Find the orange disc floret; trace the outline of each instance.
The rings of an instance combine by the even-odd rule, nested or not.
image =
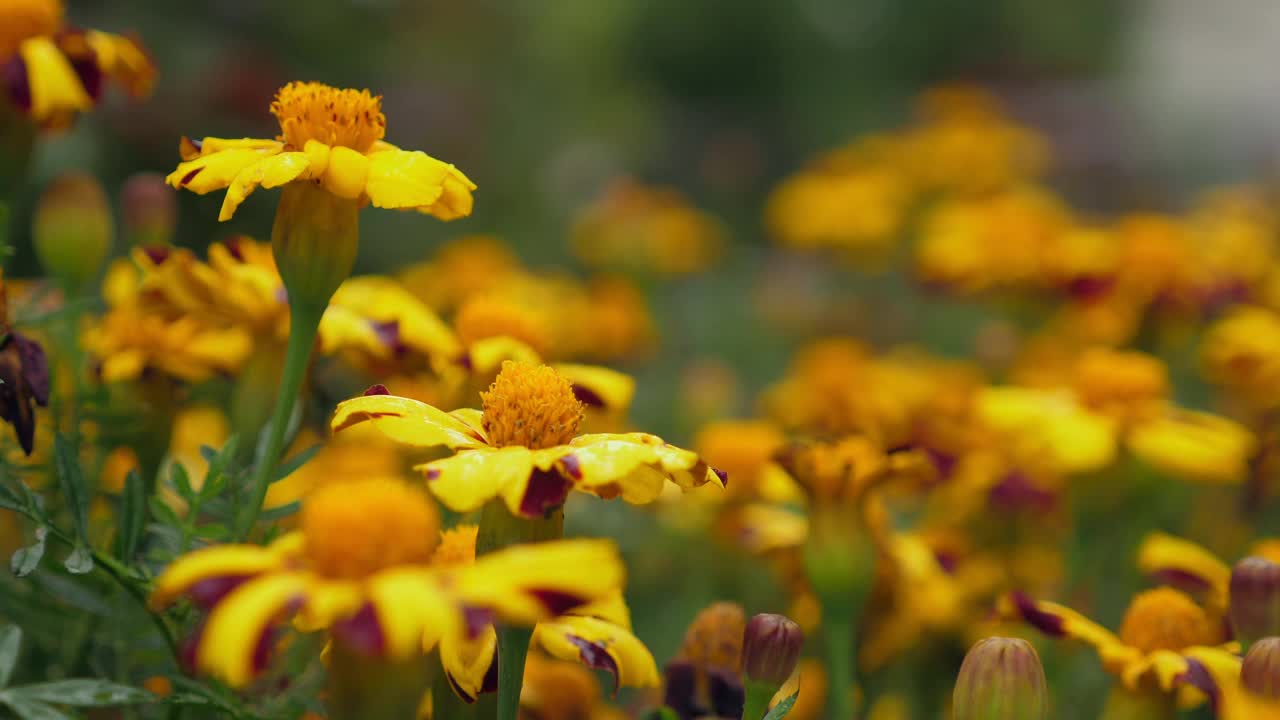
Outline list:
[[[384,137],[386,120],[381,110],[381,96],[371,95],[368,90],[338,89],[316,82],[291,82],[280,89],[270,107],[282,128],[278,139],[295,149],[302,150],[311,139],[329,146],[343,146],[366,154],[375,143]]]
[[[431,559],[431,565],[444,568],[466,566],[474,563],[476,556],[476,543],[479,527],[475,525],[459,525],[442,532],[439,543]]]
[[[386,568],[411,564],[424,564],[429,561],[437,543],[439,522],[436,510],[423,493],[399,481],[390,479],[373,479],[329,485],[316,491],[305,500],[301,520],[307,556],[316,572],[332,578],[356,579],[366,577]]]
[[[0,9],[0,60],[6,59],[17,51],[22,42],[28,38],[52,35],[63,25],[64,7],[58,0],[19,0],[15,2],[6,2]]]
[[[1213,644],[1221,640],[1220,635],[1204,610],[1185,594],[1172,588],[1161,587],[1135,595],[1123,619],[1119,632],[1120,639],[1126,644],[1147,653],[1159,650],[1179,651],[1190,647]]]
[[[566,444],[576,436],[583,416],[583,405],[577,398],[569,381],[548,366],[507,360],[488,391],[481,393],[483,410],[482,423],[490,444],[497,447],[516,446],[540,449]]]

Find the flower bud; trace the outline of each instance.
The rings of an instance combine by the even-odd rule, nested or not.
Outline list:
[[[1036,650],[1023,639],[994,637],[982,640],[973,646],[964,659],[954,690],[953,699],[953,720],[1041,720],[1048,717],[1048,695],[1046,678]]]
[[[1245,688],[1256,695],[1274,699],[1280,699],[1280,637],[1265,637],[1253,643],[1243,661],[1241,669],[1241,681]]]
[[[304,310],[315,315],[313,322],[317,322],[337,288],[351,274],[358,248],[358,206],[355,201],[337,197],[313,182],[294,182],[286,185],[282,191],[272,231],[273,254],[287,292],[296,323],[300,311]]]
[[[1233,567],[1230,579],[1230,597],[1228,615],[1235,635],[1246,647],[1260,638],[1280,635],[1280,565],[1260,557],[1248,557],[1241,560]]]
[[[170,245],[177,220],[176,192],[165,183],[163,175],[156,173],[138,173],[128,178],[121,191],[122,221],[128,245],[142,247]]]
[[[771,685],[775,690],[786,682],[795,670],[804,640],[803,632],[795,622],[785,616],[776,614],[757,614],[747,623],[743,637],[742,661],[744,674],[747,680]]]
[[[40,263],[48,273],[56,277],[70,290],[78,289],[94,278],[102,266],[112,242],[113,221],[108,200],[99,183],[89,174],[76,172],[62,175],[50,185],[40,199],[35,212],[33,224],[33,242]]]

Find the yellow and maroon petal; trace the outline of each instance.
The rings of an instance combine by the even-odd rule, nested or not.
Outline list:
[[[445,412],[419,401],[387,394],[374,393],[344,401],[338,405],[330,425],[334,433],[361,422],[373,422],[376,428],[393,441],[413,447],[428,447],[445,446],[455,449],[482,448],[487,444],[471,427]]]
[[[497,640],[496,632],[491,625],[486,625],[474,636],[464,631],[457,631],[441,636],[439,644],[439,652],[442,666],[455,693],[468,703],[474,702],[482,692],[496,690],[496,666],[495,659]]]
[[[268,548],[251,545],[223,545],[206,548],[189,553],[172,562],[157,579],[149,601],[152,608],[162,608],[181,596],[188,595],[199,605],[209,607],[238,585],[248,579],[283,567],[285,560],[283,555]]]
[[[1071,609],[1051,602],[1034,601],[1022,592],[1013,592],[1001,598],[999,604],[1000,614],[1009,619],[1019,619],[1052,637],[1073,639],[1087,643],[1097,649],[1100,655],[1108,653],[1116,657],[1129,655],[1121,649],[1129,649],[1113,633]]]
[[[615,693],[619,686],[636,687],[657,687],[659,683],[658,671],[652,655],[644,644],[625,628],[598,618],[566,615],[550,621],[540,622],[535,629],[534,641],[550,654],[559,659],[579,662],[590,668],[607,671],[613,676]]]
[[[197,668],[215,675],[234,687],[243,687],[263,670],[267,662],[272,627],[291,611],[301,606],[305,601],[308,579],[307,574],[290,572],[266,575],[240,586],[213,608],[197,642],[195,659]]]
[[[562,363],[552,365],[557,372],[569,380],[572,385],[575,397],[588,408],[598,408],[608,410],[624,410],[630,407],[635,390],[635,382],[632,377],[624,373],[600,366]]]
[[[391,657],[401,659],[420,653],[426,648],[434,647],[442,635],[455,632],[459,624],[460,614],[431,572],[405,569],[380,573],[370,580],[367,590],[369,601],[366,634],[376,640],[376,650]]]
[[[22,41],[17,54],[10,58],[4,69],[9,98],[13,105],[28,114],[40,124],[47,127],[64,127],[76,113],[91,108],[100,86],[100,78],[90,56],[87,61],[78,61],[67,54],[53,37],[39,36]]]
[[[481,448],[460,451],[457,455],[427,463],[416,468],[423,472],[429,490],[445,505],[456,512],[469,512],[479,508],[490,499],[502,497],[513,514],[520,512],[521,502],[535,468],[531,451],[523,447],[514,446],[501,448]]]
[[[242,169],[228,187],[219,215],[219,222],[230,220],[239,206],[257,187],[274,188],[300,178],[308,178],[309,159],[305,152],[283,152],[265,157],[259,161]]]
[[[1228,600],[1231,569],[1209,551],[1194,543],[1162,533],[1154,533],[1145,538],[1138,551],[1137,563],[1141,572],[1159,581],[1183,590],[1206,595],[1213,607],[1224,610]]]
[[[173,187],[180,189],[185,188],[201,195],[228,187],[243,170],[278,152],[269,149],[231,148],[211,153],[204,153],[191,160],[180,163],[175,171],[166,176],[166,182]]]
[[[124,86],[132,96],[141,97],[150,93],[156,77],[156,68],[147,52],[140,42],[132,38],[94,30],[87,30],[84,38],[96,55],[98,67],[107,75]]]
[[[600,540],[561,540],[513,547],[481,556],[473,566],[459,570],[454,579],[454,591],[467,606],[492,610],[498,619],[514,624],[529,626],[565,613],[585,604],[607,597],[621,588],[626,571],[612,542]]]

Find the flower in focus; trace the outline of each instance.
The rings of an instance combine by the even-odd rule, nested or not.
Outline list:
[[[183,162],[165,179],[170,185],[203,194],[227,188],[219,219],[229,220],[242,202],[258,187],[272,188],[295,182],[314,180],[336,197],[382,208],[413,209],[448,221],[471,214],[473,183],[457,168],[418,151],[405,151],[383,140],[386,122],[381,109],[381,98],[365,90],[339,89],[313,82],[293,82],[280,89],[270,108],[280,124],[281,132],[275,140],[206,138],[199,140],[184,138],[180,148]]]
[[[626,179],[614,182],[599,199],[578,217],[572,233],[572,242],[575,254],[591,267],[612,267],[662,275],[686,275],[704,270],[715,262],[723,251],[725,230],[719,221],[691,206],[688,201],[674,190],[647,187]]]
[[[584,408],[569,381],[550,367],[507,361],[483,399],[483,410],[465,409],[448,413],[411,399],[377,393],[341,402],[330,424],[335,432],[368,421],[390,438],[409,447],[447,447],[456,451],[453,456],[419,465],[432,492],[449,508],[461,512],[475,510],[492,498],[501,498],[513,515],[536,518],[562,505],[572,488],[607,498],[621,497],[628,502],[642,504],[655,501],[668,481],[686,489],[709,483],[724,485],[722,478],[694,453],[670,445],[655,436],[642,433],[578,435]]]
[[[422,494],[396,481],[375,479],[327,486],[305,499],[300,528],[265,547],[246,545],[212,546],[180,557],[157,579],[150,604],[159,609],[184,596],[209,613],[194,642],[194,667],[218,676],[233,686],[244,686],[265,668],[273,624],[283,616],[296,613],[296,624],[305,631],[325,630],[346,649],[367,657],[410,658],[432,648],[444,638],[467,633],[466,607],[502,622],[529,625],[601,598],[621,585],[623,569],[610,544],[591,540],[548,542],[495,552],[466,567],[432,568],[431,561],[438,541],[436,512]]]
[[[136,97],[149,93],[155,78],[155,68],[145,49],[137,40],[95,30],[82,30],[66,24],[61,0],[15,0],[0,6],[0,82],[7,102],[43,127],[56,128],[67,126],[77,113],[91,109],[101,99],[105,78],[115,80]]]

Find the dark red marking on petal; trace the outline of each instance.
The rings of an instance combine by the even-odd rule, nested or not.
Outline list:
[[[186,594],[196,606],[203,610],[210,610],[227,595],[252,576],[248,575],[226,575],[203,579],[191,585]]]
[[[605,407],[606,403],[600,395],[591,389],[579,384],[572,384],[572,391],[576,399],[584,405],[590,407]]]
[[[32,101],[27,66],[20,54],[16,54],[0,68],[0,82],[3,86],[9,101],[13,106],[24,113],[31,113]]]
[[[259,675],[265,671],[270,663],[278,634],[274,626],[267,626],[260,634],[254,648],[251,660],[251,666],[254,676]]]
[[[389,348],[398,355],[407,352],[408,346],[402,341],[398,320],[385,321],[387,322],[375,321],[369,321],[375,333],[381,343]]]
[[[375,384],[368,387],[361,395],[364,396],[390,395],[390,393],[384,384]]]
[[[958,558],[955,553],[942,550],[934,550],[933,554],[940,568],[945,572],[949,574],[954,574],[958,564]]]
[[[466,605],[463,609],[463,616],[466,627],[468,638],[474,640],[484,633],[487,628],[493,624],[496,615],[491,609]]]
[[[1219,707],[1221,691],[1218,685],[1207,669],[1199,660],[1189,657],[1184,657],[1187,664],[1187,670],[1178,676],[1178,680],[1190,684],[1203,692],[1208,698],[1211,710],[1215,716]]]
[[[558,616],[586,603],[587,599],[564,591],[549,589],[530,589],[528,593],[542,604],[550,616]]]
[[[663,703],[674,710],[681,720],[687,720],[704,715],[710,709],[701,707],[697,700],[698,670],[690,661],[679,660],[668,663],[664,669],[664,683],[665,689]]]
[[[720,480],[722,484],[727,487],[729,482],[729,476],[727,472],[713,467],[709,469],[711,469]]]
[[[439,468],[431,467],[432,468],[427,468],[424,474],[426,481],[432,481],[437,479],[441,476],[442,472]]]
[[[928,458],[933,464],[939,478],[944,480],[950,477],[953,473],[958,463],[958,457],[954,454],[933,448],[925,447],[925,453]]]
[[[32,397],[39,406],[47,406],[50,392],[50,381],[49,370],[45,351],[39,343],[15,332],[10,336],[17,349],[21,364],[21,371]]]
[[[385,653],[386,641],[376,611],[371,603],[367,603],[352,616],[334,623],[331,628],[331,635],[350,649],[367,657],[380,657]]]
[[[475,368],[469,352],[464,352],[456,359],[455,363],[465,370],[470,372]]]
[[[613,677],[613,684],[612,695],[616,697],[619,687],[619,670],[616,660],[609,654],[604,646],[573,635],[566,635],[569,642],[578,648],[581,661],[587,667],[608,672]]]
[[[204,166],[194,168],[180,179],[180,185],[184,186],[190,183],[204,168]]]
[[[1065,292],[1070,296],[1076,299],[1086,301],[1095,300],[1108,294],[1115,284],[1114,276],[1086,276],[1071,279],[1065,286]]]
[[[568,454],[561,457],[559,461],[562,470],[575,480],[581,480],[583,476],[582,472],[581,463],[578,457],[572,454]]]
[[[451,673],[446,672],[446,677],[455,695],[465,702],[469,704],[476,702],[477,698],[465,692],[457,682]]]
[[[1056,637],[1061,637],[1065,635],[1063,617],[1039,609],[1031,599],[1025,593],[1014,591],[1010,596],[1021,617],[1029,624],[1046,634]]]
[[[988,491],[988,502],[993,508],[1010,512],[1026,511],[1041,514],[1053,511],[1057,505],[1057,496],[1054,492],[1036,486],[1024,472],[1016,471],[1008,474]]]
[[[530,475],[526,489],[520,505],[520,514],[527,517],[540,517],[563,505],[574,484],[562,474],[554,470],[548,471],[535,468]]]
[[[171,255],[170,249],[163,246],[154,245],[141,248],[143,252],[153,264],[160,265],[166,262]],[[186,179],[183,180],[185,185]]]
[[[223,242],[223,246],[227,249],[228,253],[238,262],[244,263],[245,259],[241,245],[244,239],[240,234],[229,238]]]
[[[1154,581],[1160,584],[1165,584],[1190,593],[1196,593],[1207,592],[1213,584],[1203,577],[1189,571],[1173,568],[1164,568],[1150,574],[1149,577]]]
[[[499,683],[498,672],[498,662],[495,655],[495,659],[491,661],[483,679],[480,689],[481,694],[497,692]]]
[[[196,664],[197,651],[207,623],[207,618],[201,618],[191,635],[185,638],[181,643],[179,650],[179,664],[182,670],[188,674],[195,674],[197,669]]]

